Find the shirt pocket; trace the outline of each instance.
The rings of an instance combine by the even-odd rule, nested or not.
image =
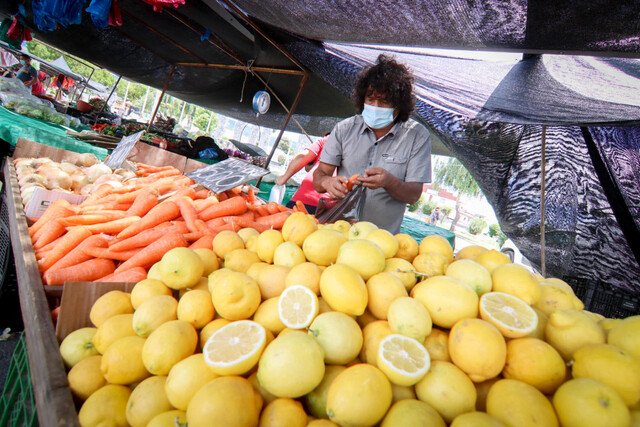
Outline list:
[[[404,180],[406,174],[409,157],[401,155],[387,155],[382,157],[383,167],[397,178]]]

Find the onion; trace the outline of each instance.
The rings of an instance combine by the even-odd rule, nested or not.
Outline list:
[[[29,158],[20,158],[14,160],[14,164],[16,168],[17,169],[24,166],[29,167],[35,167],[33,166],[35,159]]]
[[[78,166],[68,162],[63,162],[61,163],[60,164],[60,169],[67,173],[71,175],[82,171],[81,170]]]
[[[90,185],[86,185],[80,190],[80,194],[83,195],[89,195],[93,192],[96,187],[92,184],[88,184]]]
[[[135,172],[123,168],[119,168],[114,171],[114,173],[123,177],[123,180],[131,179],[136,177],[136,176]]]
[[[119,175],[115,174],[109,174],[107,175],[103,175],[101,176],[96,180],[94,182],[95,185],[99,185],[110,181],[114,181],[121,182],[123,178]]]
[[[33,194],[36,190],[38,188],[45,188],[43,187],[38,185],[34,185],[25,188],[21,190],[21,196],[23,200],[23,203],[26,205],[31,198]]]
[[[100,176],[104,175],[108,175],[112,174],[112,169],[102,163],[98,163],[87,168],[85,172],[89,179],[92,183],[96,181]]]
[[[57,168],[52,167],[50,168],[40,168],[41,173],[45,178],[45,186],[49,189],[56,189],[60,188],[67,189],[71,188],[72,182],[70,175],[63,171]]]
[[[36,169],[31,166],[26,164],[23,164],[16,167],[16,173],[19,179],[22,176],[34,174],[36,173]]]
[[[84,187],[90,184],[89,178],[83,173],[81,172],[71,175],[72,182],[71,189],[77,192],[81,191]]]
[[[43,165],[48,164],[54,163],[51,159],[47,158],[36,158],[38,159],[33,159],[33,167],[37,168]]]
[[[35,172],[33,173],[21,176],[18,181],[21,188],[27,186],[27,184],[39,184],[44,185],[46,180],[45,179],[42,175],[36,174]]]
[[[81,166],[87,167],[92,166],[98,163],[99,161],[97,157],[93,154],[89,153],[84,153],[79,155],[76,161],[76,165]]]

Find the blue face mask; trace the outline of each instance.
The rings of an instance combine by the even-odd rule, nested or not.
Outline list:
[[[24,66],[25,64],[26,66],[26,61],[24,60],[20,60],[20,64]]]
[[[379,129],[384,128],[393,122],[394,118],[393,116],[394,110],[393,108],[388,108],[372,106],[372,105],[365,104],[362,112],[362,116],[365,122],[370,128],[375,129]]]

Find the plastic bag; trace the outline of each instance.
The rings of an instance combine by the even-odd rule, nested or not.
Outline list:
[[[344,199],[333,199],[321,198],[318,205],[315,216],[319,223],[333,223],[339,220],[344,220],[350,223],[358,222],[361,218],[365,197],[365,187],[357,184]]]
[[[279,204],[282,204],[286,191],[286,186],[284,185],[274,185],[270,191],[269,202],[275,202]]]

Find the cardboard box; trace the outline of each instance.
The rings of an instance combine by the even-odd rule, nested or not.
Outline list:
[[[67,193],[53,190],[49,190],[39,187],[34,190],[31,198],[25,207],[25,215],[31,220],[40,218],[50,204],[59,199],[64,199],[75,205],[79,204],[87,198],[87,196]]]

